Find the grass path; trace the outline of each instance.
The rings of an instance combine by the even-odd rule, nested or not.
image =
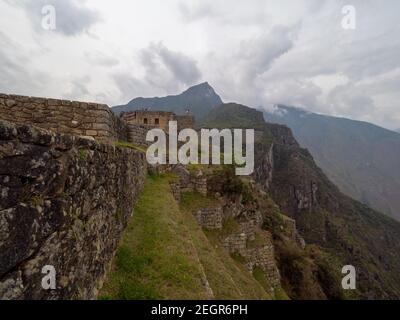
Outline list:
[[[174,177],[168,176],[147,177],[146,185],[138,202],[133,216],[124,234],[113,262],[111,270],[100,294],[99,299],[207,299],[211,298],[222,299],[270,299],[270,295],[266,292],[258,281],[246,270],[244,266],[233,259],[215,240],[212,235],[204,232],[198,225],[191,212],[194,206],[212,206],[212,200],[193,194],[184,198],[180,207],[174,199],[170,189],[169,182]]]
[[[125,232],[120,246],[114,260],[112,269],[100,295],[100,299],[204,299],[208,298],[208,293],[202,282],[202,271],[199,265],[197,254],[179,208],[171,193],[167,177],[148,177],[145,187],[136,207],[134,215]]]

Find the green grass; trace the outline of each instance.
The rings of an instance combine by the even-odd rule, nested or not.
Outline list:
[[[146,148],[139,146],[133,144],[125,141],[119,141],[114,144],[118,147],[134,149],[134,150],[139,151],[145,153],[147,152]]]
[[[81,150],[80,148],[79,153],[78,155],[80,160],[85,161],[87,160],[88,154],[88,150],[82,149]]]
[[[271,299],[271,297],[253,277],[246,269],[243,264],[236,262],[225,250],[217,239],[213,236],[213,232],[204,232],[198,225],[190,212],[185,211],[185,216],[193,242],[197,250],[199,259],[204,269],[208,281],[216,299]]]
[[[206,197],[194,192],[182,193],[182,199],[180,207],[185,216],[185,220],[194,244],[197,250],[199,259],[204,269],[207,278],[216,299],[272,299],[271,295],[264,290],[263,288],[246,268],[243,259],[237,262],[221,245],[220,240],[221,236],[230,234],[238,229],[239,225],[234,218],[228,219],[224,222],[222,230],[203,231],[201,227],[197,224],[192,214],[192,212],[201,208],[219,205],[218,201],[210,197]]]
[[[195,211],[199,210],[203,208],[213,208],[219,205],[219,204],[218,200],[210,197],[207,197],[197,192],[183,192],[181,195],[181,207],[188,211],[192,212]]]
[[[232,217],[227,219],[223,222],[221,233],[220,231],[221,235],[225,236],[233,234],[239,232],[240,228],[240,226],[238,222],[233,218]]]
[[[238,299],[270,299],[271,297],[246,269],[243,264],[237,262],[223,249],[218,240],[211,236],[207,237],[192,215],[192,209],[217,204],[215,199],[204,197],[196,193],[187,193],[183,195],[183,201],[180,207],[171,194],[169,183],[174,176],[165,175],[148,177],[144,190],[139,200],[132,218],[125,232],[112,264],[112,268],[100,293],[99,299],[105,300],[124,299]],[[203,284],[206,278],[213,292],[212,297]]]
[[[256,280],[261,284],[266,291],[267,291],[271,290],[271,286],[264,272],[261,268],[256,266],[253,271],[253,275]]]
[[[170,191],[168,176],[148,178],[143,192],[135,209],[134,215],[125,231],[122,241],[114,259],[112,269],[105,283],[100,295],[100,299],[207,299],[207,293],[201,281],[202,277],[202,272],[197,255],[183,217]]]
[[[265,244],[270,242],[268,234],[264,231],[261,231],[261,230],[257,232],[256,231],[254,240],[249,240],[247,243],[247,247],[250,248],[259,248],[265,246]]]
[[[259,282],[266,291],[271,293],[273,296],[275,300],[290,300],[290,299],[285,292],[280,286],[277,286],[273,287],[270,283],[266,276],[264,271],[259,267],[256,266],[253,271],[253,275],[255,279]]]

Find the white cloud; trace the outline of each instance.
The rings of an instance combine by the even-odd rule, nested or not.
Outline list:
[[[121,100],[126,102],[137,96],[145,96],[164,95],[177,92],[197,83],[201,78],[201,74],[198,68],[195,60],[181,53],[170,50],[162,43],[152,43],[145,48],[139,51],[129,63],[129,67],[124,66],[123,70],[120,70],[112,74],[120,93]]]
[[[39,32],[45,32],[46,30],[42,28],[42,21],[45,16],[41,10],[46,6],[53,6],[55,10],[56,27],[55,31],[67,36],[75,36],[85,32],[89,32],[91,26],[100,21],[100,16],[97,10],[88,8],[84,3],[86,1],[70,0],[5,0],[12,5],[23,8],[31,22],[33,28]]]
[[[226,101],[235,101],[252,106],[269,106],[279,103],[297,105],[312,111],[371,121],[390,128],[400,128],[400,112],[398,107],[400,76],[400,26],[398,22],[400,2],[393,0],[383,2],[354,0],[357,16],[357,29],[352,31],[341,29],[342,7],[348,1],[298,0],[252,0],[230,4],[222,0],[165,1],[161,0],[134,1],[82,0],[22,0],[0,0],[0,91],[101,101],[112,105],[125,102],[137,96],[151,96],[177,93],[197,81],[209,81]],[[60,28],[55,33],[39,29],[40,7],[43,3],[56,5]]]

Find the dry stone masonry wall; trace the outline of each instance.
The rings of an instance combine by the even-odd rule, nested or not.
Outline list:
[[[244,256],[246,259],[246,263],[248,268],[250,272],[253,272],[255,267],[261,268],[264,272],[271,285],[275,286],[280,284],[280,276],[279,271],[275,262],[274,251],[274,247],[271,239],[263,246],[258,248],[254,248],[246,249]]]
[[[121,119],[115,116],[107,105],[102,104],[81,102],[64,100],[40,98],[23,96],[0,94],[0,119],[20,124],[29,124],[56,132],[90,137],[103,142],[110,142],[118,140],[127,140],[127,128]]]
[[[240,232],[240,233],[231,234],[224,239],[222,243],[225,250],[229,252],[230,253],[237,253],[243,256],[245,256],[247,237],[245,233]]]
[[[276,286],[280,286],[280,274],[275,259],[274,248],[271,233],[261,229],[264,220],[261,212],[250,206],[246,206],[241,203],[241,198],[234,199],[218,194],[220,204],[213,207],[207,207],[194,211],[193,214],[197,222],[202,228],[210,230],[219,230],[223,229],[223,223],[229,219],[234,219],[238,225],[237,230],[221,239],[221,243],[225,250],[231,254],[238,254],[243,257],[249,272],[253,272],[256,267],[260,268],[265,275],[272,289]],[[192,174],[184,167],[179,165],[171,169],[179,176],[179,180],[169,183],[175,199],[180,202],[182,192],[191,192],[195,191],[201,193],[205,196],[208,196],[207,184],[208,186],[207,177],[200,174]],[[262,234],[262,242],[254,246],[249,246],[249,242],[256,242],[256,235]],[[298,237],[295,225],[290,224],[291,221],[286,221],[293,228],[289,228],[293,233],[292,237]]]
[[[222,208],[220,207],[216,207],[214,208],[204,208],[199,210],[194,213],[194,215],[199,225],[203,227],[204,229],[213,230],[217,230],[222,228]]]
[[[120,148],[76,136],[55,133],[26,125],[21,125],[0,121],[0,299],[95,299],[121,236],[143,184],[146,172],[146,162],[144,154],[128,148]],[[44,290],[41,285],[43,275],[42,268],[47,265],[54,266],[56,273],[56,290]],[[16,98],[11,104],[9,96],[1,102],[25,111],[25,102]],[[109,114],[98,109],[93,108],[94,115]],[[83,125],[85,117],[71,116]],[[58,116],[48,114],[48,117],[55,120]],[[48,101],[37,102],[43,107]],[[65,117],[65,126],[71,119]],[[21,121],[23,115],[15,117]],[[31,112],[25,117],[32,117]]]
[[[204,196],[207,196],[208,191],[207,187],[208,185],[207,181],[207,177],[203,175],[201,171],[196,174],[190,173],[183,165],[179,164],[168,169],[172,172],[178,175],[179,180],[171,184],[171,188],[174,194],[175,198],[179,201],[180,197],[180,193],[185,192],[197,192]]]
[[[176,201],[179,202],[181,201],[181,187],[179,182],[172,181],[171,183],[170,181],[170,187],[173,195]]]
[[[146,136],[148,131],[154,127],[136,124],[127,124],[128,136],[128,141],[132,143],[137,146],[144,147],[148,147],[151,143],[146,141]]]

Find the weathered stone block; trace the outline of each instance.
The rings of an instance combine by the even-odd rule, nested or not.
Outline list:
[[[94,137],[98,135],[98,132],[95,130],[86,130],[85,133],[87,136],[92,136]]]
[[[95,130],[102,130],[106,131],[110,130],[110,126],[106,124],[100,123],[93,123],[92,128]]]

